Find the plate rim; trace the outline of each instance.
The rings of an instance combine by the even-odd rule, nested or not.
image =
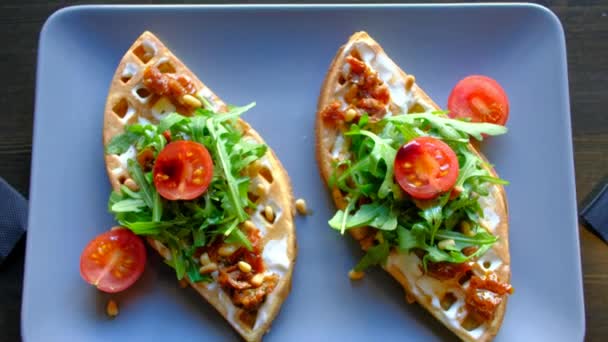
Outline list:
[[[42,88],[40,80],[40,66],[45,57],[43,48],[47,43],[50,28],[66,16],[98,11],[146,10],[233,10],[237,11],[264,10],[290,10],[309,9],[330,10],[353,9],[359,10],[393,8],[398,9],[414,8],[419,9],[430,8],[521,8],[526,10],[537,11],[543,16],[547,17],[558,32],[559,48],[563,53],[559,56],[559,61],[562,72],[562,79],[559,85],[562,95],[562,104],[566,110],[567,118],[564,128],[565,132],[561,132],[566,138],[566,148],[564,152],[569,165],[567,171],[568,177],[567,192],[566,196],[570,206],[573,210],[573,219],[568,223],[572,228],[569,236],[574,246],[575,258],[576,294],[580,299],[580,304],[577,309],[578,320],[574,322],[572,328],[578,328],[579,340],[583,340],[586,333],[586,322],[580,239],[578,232],[578,208],[576,200],[576,184],[573,147],[572,116],[570,101],[569,81],[565,33],[562,23],[555,13],[545,6],[534,3],[509,2],[507,3],[463,3],[435,4],[253,4],[229,4],[131,5],[96,5],[92,4],[74,5],[61,8],[52,13],[43,24],[38,39],[38,54],[36,64],[35,101],[33,120],[32,149],[29,186],[30,194],[30,209],[28,213],[28,232],[36,231],[30,225],[31,219],[37,208],[36,193],[37,182],[40,159],[37,152],[37,139],[43,129],[36,119],[42,110],[40,103]],[[30,288],[28,278],[32,278],[31,253],[31,238],[26,241],[20,321],[20,328],[21,336],[24,341],[28,340],[26,325],[28,314],[31,304],[29,298]]]

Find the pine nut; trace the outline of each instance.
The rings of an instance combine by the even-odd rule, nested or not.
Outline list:
[[[470,237],[474,236],[475,234],[469,221],[463,221],[460,223],[460,227],[463,234]]]
[[[415,77],[412,75],[407,75],[405,81],[405,88],[408,92],[411,89],[415,82]]]
[[[251,271],[252,270],[252,266],[248,263],[244,261],[239,261],[237,265],[238,265],[238,267],[242,272],[247,273]]]
[[[455,245],[455,241],[452,239],[445,239],[447,240],[443,240],[438,243],[438,248],[444,250],[449,248],[450,247],[454,247]]]
[[[267,205],[264,209],[264,213],[265,217],[268,221],[272,223],[273,222],[275,217],[273,208],[271,206]]]
[[[256,184],[256,191],[258,196],[263,196],[267,194],[268,189],[267,185],[261,182]]]
[[[133,179],[129,178],[128,178],[124,181],[124,185],[129,189],[132,191],[137,191],[139,190],[139,186],[135,182]]]
[[[218,250],[218,254],[223,257],[227,257],[232,255],[238,249],[237,246],[230,244],[223,244]]]
[[[256,227],[252,221],[248,220],[246,220],[242,225],[245,232],[248,232],[253,230],[257,228]]]
[[[106,312],[109,317],[113,318],[117,316],[119,312],[119,309],[117,303],[112,299],[110,299],[107,304],[106,308]]]
[[[211,263],[209,256],[207,253],[204,253],[200,255],[199,259],[200,263],[202,266],[207,265]]]
[[[257,274],[251,278],[250,283],[255,287],[259,287],[263,282],[265,278],[265,276],[263,273],[259,273]]]
[[[199,273],[204,274],[208,274],[213,272],[217,270],[217,264],[213,263],[209,263],[211,264],[208,264],[199,268]]]
[[[198,108],[202,106],[202,104],[200,100],[193,96],[189,94],[187,94],[182,97],[182,103],[192,108]]]
[[[358,280],[362,279],[365,275],[365,273],[361,271],[350,270],[348,274],[349,278],[352,280]]]
[[[304,199],[300,198],[298,199],[297,199],[295,203],[296,209],[300,215],[305,215],[307,214],[307,207],[306,202]]]
[[[345,112],[344,117],[345,122],[350,122],[356,117],[357,113],[357,111],[356,110],[352,108],[348,108]]]

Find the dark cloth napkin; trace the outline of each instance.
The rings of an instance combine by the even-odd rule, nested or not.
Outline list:
[[[0,264],[6,258],[26,231],[28,211],[28,204],[24,197],[9,185],[5,180],[0,177]]]
[[[581,211],[580,216],[585,226],[601,238],[604,242],[608,243],[608,177],[605,177],[594,189],[584,202],[583,207]]]

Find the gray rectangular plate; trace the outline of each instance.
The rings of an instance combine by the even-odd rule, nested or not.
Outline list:
[[[508,134],[484,143],[484,150],[502,177],[512,182],[507,188],[509,202],[512,264],[514,291],[497,341],[581,340],[584,335],[584,322],[564,35],[559,21],[551,12],[537,5],[375,6],[238,6],[74,7],[61,10],[49,18],[40,35],[29,226],[22,319],[23,338],[28,341],[204,340],[233,340],[237,337],[228,324],[190,289],[179,289],[172,270],[151,253],[143,278],[132,288],[115,296],[120,304],[120,315],[113,321],[104,316],[104,304],[109,297],[86,285],[79,277],[79,256],[87,241],[114,224],[105,207],[110,190],[104,168],[102,144],[102,118],[109,83],[120,59],[135,38],[146,29],[155,33],[209,86],[227,102],[234,104],[259,103],[245,117],[276,152],[291,176],[296,196],[306,198],[315,215],[296,218],[299,251],[292,291],[266,339],[270,341],[299,340],[447,340],[456,338],[417,305],[407,305],[400,286],[381,270],[371,271],[363,281],[350,282],[346,274],[362,255],[353,242],[330,230],[326,223],[334,208],[318,175],[314,154],[314,118],[320,86],[333,55],[354,31],[367,30],[389,53],[443,107],[450,90],[459,79],[470,74],[486,74],[498,80],[505,88],[512,107]]]

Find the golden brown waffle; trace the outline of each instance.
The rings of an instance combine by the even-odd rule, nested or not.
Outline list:
[[[349,157],[343,136],[335,126],[328,124],[321,116],[322,110],[335,101],[339,101],[344,109],[347,105],[344,99],[345,87],[339,82],[347,56],[356,51],[367,64],[373,68],[388,87],[391,93],[391,107],[397,111],[410,113],[439,108],[415,82],[415,78],[401,70],[387,55],[377,42],[364,32],[357,32],[339,50],[330,67],[321,90],[316,121],[316,153],[320,172],[326,183],[332,172],[332,163],[337,159]],[[465,293],[469,283],[466,277],[443,281],[422,273],[422,260],[414,253],[408,253],[392,250],[384,268],[406,289],[406,299],[416,301],[431,313],[460,338],[467,341],[490,341],[496,334],[502,323],[506,306],[506,297],[497,309],[494,319],[480,325],[470,317],[465,304]],[[484,227],[500,239],[494,246],[473,264],[473,274],[483,276],[489,271],[495,272],[501,282],[510,283],[510,258],[508,244],[508,222],[506,196],[502,186],[492,186],[489,196],[483,198],[482,205],[485,215]],[[345,206],[345,201],[341,192],[336,189],[331,192],[336,206],[342,210]],[[351,230],[352,234],[357,240],[361,239],[361,231]],[[480,155],[474,147],[470,146],[472,151]],[[495,175],[494,169],[488,170]]]
[[[250,198],[254,199],[257,206],[250,219],[261,232],[264,249],[262,254],[268,271],[279,274],[280,279],[276,287],[268,296],[260,308],[252,327],[239,319],[242,309],[234,306],[230,298],[217,283],[190,283],[192,287],[221,313],[232,326],[248,341],[259,341],[268,330],[290,290],[292,273],[297,251],[295,237],[293,198],[290,181],[286,172],[271,149],[258,162],[254,163],[247,170],[251,179]],[[156,66],[161,72],[185,75],[191,79],[196,87],[198,96],[204,98],[218,111],[226,111],[226,105],[187,68],[159,39],[149,32],[144,32],[132,45],[122,59],[113,77],[105,109],[104,120],[103,142],[105,147],[114,136],[123,132],[126,125],[139,122],[157,123],[164,115],[176,111],[184,115],[191,115],[191,110],[173,102],[168,98],[154,95],[144,87],[142,81],[144,68],[151,65]],[[114,190],[119,190],[120,185],[130,181],[126,160],[135,157],[135,150],[131,149],[121,155],[105,155],[108,176]],[[260,143],[265,143],[257,132],[245,122],[239,119],[239,123],[244,132],[244,139],[251,139]],[[152,239],[148,239],[149,244],[166,259],[171,260],[171,252],[161,243]],[[273,207],[274,220],[267,220],[263,209],[268,206]]]

